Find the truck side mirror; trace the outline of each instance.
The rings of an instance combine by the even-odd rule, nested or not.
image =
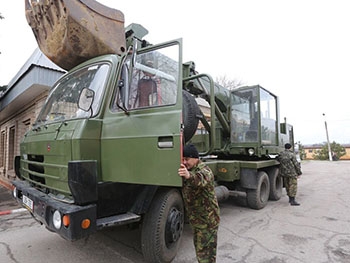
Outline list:
[[[90,110],[94,99],[95,92],[92,90],[88,88],[84,88],[81,92],[79,97],[78,106],[81,109],[86,112]]]

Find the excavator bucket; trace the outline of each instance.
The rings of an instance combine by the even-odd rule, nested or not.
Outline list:
[[[28,23],[31,27],[41,50],[49,59],[62,68],[68,70],[81,63],[89,59],[100,55],[113,53],[120,54],[124,52],[126,47],[124,24],[124,15],[121,11],[107,7],[93,0],[25,0],[25,12]]]

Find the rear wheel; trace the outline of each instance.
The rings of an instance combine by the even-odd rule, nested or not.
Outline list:
[[[282,177],[279,174],[279,169],[277,168],[272,168],[269,175],[270,185],[270,190],[269,199],[272,200],[276,201],[280,199],[282,195],[283,181]]]
[[[177,253],[181,238],[184,224],[184,210],[182,198],[178,190],[174,189],[164,190],[157,193],[157,194],[152,202],[150,210],[145,214],[142,225],[141,244],[144,257],[146,261],[154,263],[158,262],[160,263],[171,262],[175,257]]]
[[[257,175],[257,188],[255,189],[248,189],[247,192],[247,203],[250,208],[256,209],[258,210],[264,208],[268,202],[270,189],[269,178],[266,172],[262,171],[259,171]]]

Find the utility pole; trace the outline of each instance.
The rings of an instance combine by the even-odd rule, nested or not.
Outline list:
[[[328,147],[329,161],[332,161],[332,155],[329,139],[328,130],[327,126],[326,117],[325,120],[325,126],[327,141]],[[323,115],[325,117],[325,114],[324,112]]]

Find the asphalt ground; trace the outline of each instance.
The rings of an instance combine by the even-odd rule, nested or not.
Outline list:
[[[302,168],[303,174],[298,181],[298,190],[297,199],[301,206],[290,206],[284,189],[281,200],[269,202],[265,208],[260,210],[255,210],[235,204],[232,199],[220,203],[221,219],[218,236],[218,246],[217,263],[350,263],[350,161],[331,162],[327,161],[302,161]],[[117,227],[107,228],[93,234],[88,238],[70,242],[51,232],[34,220],[28,212],[0,216],[0,263],[45,263],[50,262],[61,263],[94,263],[98,262],[109,263],[144,263],[140,241],[141,232],[139,228]],[[178,253],[173,263],[192,263],[196,261],[190,225],[186,224]],[[2,197],[11,198],[6,201],[1,198],[0,211],[17,206],[13,201],[9,189]]]
[[[21,208],[21,207],[17,202],[12,196],[12,191],[11,186],[9,183],[2,181],[0,181],[0,215],[2,214],[6,214],[11,213],[12,210],[15,210]]]

